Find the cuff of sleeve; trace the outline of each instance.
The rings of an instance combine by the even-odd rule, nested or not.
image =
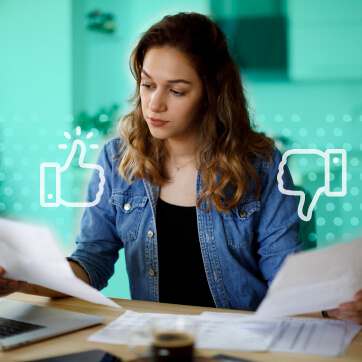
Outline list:
[[[93,288],[94,286],[94,284],[90,273],[86,265],[81,261],[80,260],[73,257],[66,257],[66,260],[75,262],[76,263],[84,269],[84,270],[87,274],[90,281],[90,284]]]

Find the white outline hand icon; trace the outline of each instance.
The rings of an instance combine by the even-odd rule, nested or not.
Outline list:
[[[86,147],[83,141],[79,140],[74,140],[71,151],[63,167],[61,167],[59,163],[45,162],[40,165],[40,202],[41,206],[46,207],[57,207],[61,205],[69,207],[90,207],[94,206],[98,204],[103,193],[105,180],[103,167],[95,164],[84,164],[84,158],[86,151]],[[99,190],[96,195],[96,200],[89,202],[76,202],[74,203],[65,201],[61,199],[61,173],[68,169],[74,157],[78,144],[81,149],[79,160],[79,167],[84,168],[97,169],[99,172],[100,182],[99,186]],[[56,189],[55,200],[51,202],[48,201],[53,199],[54,195],[48,194],[46,199],[45,192],[45,187],[44,183],[45,179],[45,168],[55,168],[56,174]]]
[[[324,191],[327,197],[341,197],[346,195],[347,191],[347,152],[343,149],[329,149],[324,152],[317,149],[292,149],[285,152],[279,165],[279,169],[277,177],[279,191],[284,194],[289,195],[300,196],[300,199],[298,207],[298,216],[304,221],[308,221],[311,219],[313,210],[320,196]],[[303,213],[303,208],[305,200],[305,195],[303,191],[288,190],[284,188],[282,177],[284,173],[284,167],[287,161],[287,157],[293,154],[317,154],[325,159],[325,185],[317,189],[317,190],[308,209],[306,217]],[[342,180],[341,191],[330,191],[330,156],[334,154],[340,156],[340,158],[333,158],[333,162],[338,162],[341,158],[342,176]]]

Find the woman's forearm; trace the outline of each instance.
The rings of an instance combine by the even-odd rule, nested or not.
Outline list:
[[[49,297],[56,298],[62,297],[66,297],[69,295],[56,291],[37,285],[28,283],[25,287],[21,289],[21,292],[28,294],[30,294]],[[80,279],[86,283],[90,285],[90,281],[88,276],[84,269],[78,264],[72,261],[68,261],[72,269],[74,274]]]

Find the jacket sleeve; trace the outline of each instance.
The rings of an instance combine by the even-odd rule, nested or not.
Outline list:
[[[68,259],[77,262],[87,272],[92,286],[99,290],[107,286],[108,280],[114,273],[114,265],[119,256],[118,252],[124,246],[117,233],[116,228],[116,210],[114,205],[109,202],[112,192],[112,183],[113,177],[119,176],[116,170],[116,162],[111,158],[112,148],[111,140],[103,148],[96,163],[103,168],[105,177],[104,190],[98,204],[94,206],[85,208],[81,221],[80,231],[76,239],[76,249]],[[96,195],[99,190],[100,181],[99,171],[95,169],[89,182],[86,200],[90,202],[96,199]]]
[[[256,237],[259,244],[258,255],[259,253],[259,267],[265,280],[270,284],[272,280],[281,266],[287,255],[301,250],[302,246],[299,236],[299,232],[300,220],[297,211],[299,199],[296,196],[286,195],[279,191],[277,178],[281,156],[280,152],[276,150],[274,155],[273,162],[268,168],[263,180],[261,180],[261,188],[260,201],[261,207],[256,228]],[[292,178],[287,165],[284,165],[284,173],[282,178],[285,190],[294,190],[294,186]]]

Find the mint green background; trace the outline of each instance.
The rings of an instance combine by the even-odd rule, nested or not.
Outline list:
[[[66,256],[74,249],[74,240],[79,228],[82,208],[42,208],[39,202],[39,167],[42,162],[65,162],[70,151],[57,149],[60,143],[70,144],[63,134],[66,130],[75,138],[72,121],[81,110],[94,115],[100,108],[119,103],[121,115],[128,110],[127,100],[131,94],[134,84],[128,66],[128,57],[137,41],[139,34],[166,14],[181,11],[199,11],[218,19],[249,19],[284,15],[287,22],[287,69],[278,72],[267,70],[242,70],[245,89],[249,101],[251,114],[260,129],[275,137],[283,136],[291,140],[291,148],[316,148],[323,151],[330,147],[347,149],[348,176],[347,195],[341,198],[320,197],[315,211],[317,223],[318,248],[353,239],[362,235],[362,187],[362,48],[360,44],[362,36],[362,2],[358,0],[236,0],[166,1],[70,0],[0,0],[0,214],[19,219],[42,222],[53,228]],[[294,156],[290,165],[295,182],[307,188],[312,194],[324,181],[324,165],[314,157]],[[62,198],[76,202],[83,201],[90,174],[73,167],[62,178]],[[85,14],[96,9],[114,14],[117,29],[112,35],[87,30],[84,24]],[[116,275],[103,292],[108,296],[130,298],[123,250],[116,266]],[[87,146],[94,142],[100,146],[116,133],[113,127],[106,138],[94,131],[94,137],[86,142]],[[98,152],[87,147],[86,162],[94,162]],[[337,187],[340,174],[336,169],[334,183]]]

